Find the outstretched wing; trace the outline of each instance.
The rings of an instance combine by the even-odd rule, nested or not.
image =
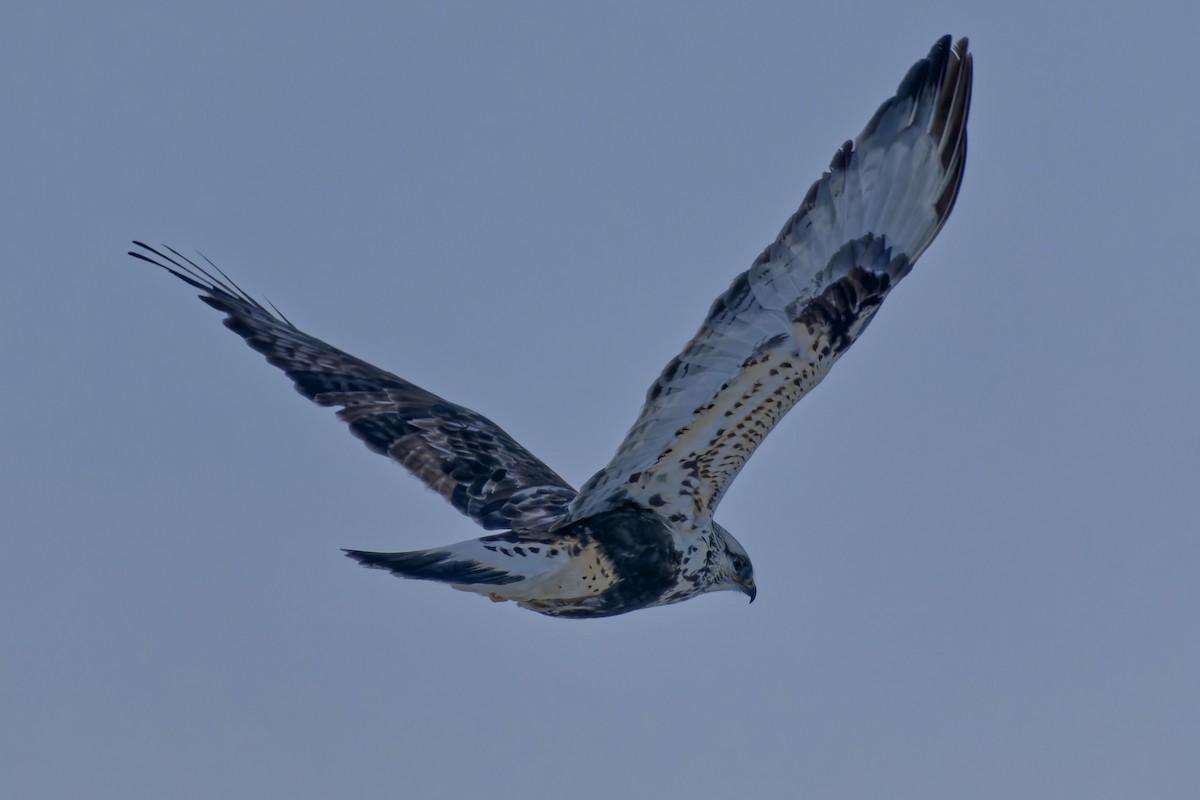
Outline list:
[[[700,330],[649,389],[643,409],[611,463],[583,486],[566,519],[585,517],[630,499],[655,509],[677,524],[711,515],[730,483],[768,432],[805,393],[815,386],[863,331],[892,287],[904,277],[944,224],[954,204],[964,170],[972,67],[966,38],[951,47],[951,37],[943,37],[912,69],[854,142],[846,142],[776,239],[713,305]]]
[[[545,529],[561,517],[576,493],[572,487],[493,422],[471,410],[449,402],[405,380],[339,350],[299,330],[277,311],[272,312],[245,294],[212,263],[219,277],[169,247],[169,255],[139,242],[133,243],[144,252],[130,251],[130,255],[160,267],[203,292],[201,300],[227,315],[223,323],[292,379],[298,392],[320,405],[339,408],[337,414],[370,449],[394,459],[485,529]]]

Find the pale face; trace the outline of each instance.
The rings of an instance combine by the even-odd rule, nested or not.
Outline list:
[[[756,589],[753,573],[753,567],[748,554],[742,546],[728,530],[714,523],[713,528],[716,535],[713,543],[715,559],[713,563],[714,589],[723,589],[738,590],[749,596],[752,603],[756,596]]]

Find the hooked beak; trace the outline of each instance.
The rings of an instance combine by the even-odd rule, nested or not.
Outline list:
[[[749,602],[753,603],[757,595],[757,591],[756,586],[753,580],[751,580],[741,584],[742,590],[749,598]]]

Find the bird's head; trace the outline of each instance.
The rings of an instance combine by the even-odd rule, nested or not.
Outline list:
[[[711,590],[737,590],[747,595],[752,603],[757,594],[752,565],[748,554],[745,549],[729,531],[714,522],[713,527],[714,536],[711,554],[712,561],[711,572],[713,579]]]

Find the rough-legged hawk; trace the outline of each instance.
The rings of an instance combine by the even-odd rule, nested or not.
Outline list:
[[[854,141],[844,143],[774,242],[716,299],[698,332],[650,386],[642,411],[611,462],[577,491],[492,421],[301,332],[277,311],[257,303],[213,265],[201,266],[170,248],[156,249],[140,243],[131,255],[165,269],[203,292],[200,299],[226,315],[224,323],[289,377],[301,394],[336,413],[371,450],[394,459],[493,535],[433,549],[392,553],[345,551],[353,560],[400,576],[437,581],[556,617],[601,617],[684,600],[701,593],[734,588],[754,598],[756,590],[750,560],[743,546],[712,518],[723,494],[760,442],[796,402],[816,385],[865,329],[884,299],[931,243],[951,212],[963,177],[972,73],[966,38],[953,45],[945,36],[915,65]]]

